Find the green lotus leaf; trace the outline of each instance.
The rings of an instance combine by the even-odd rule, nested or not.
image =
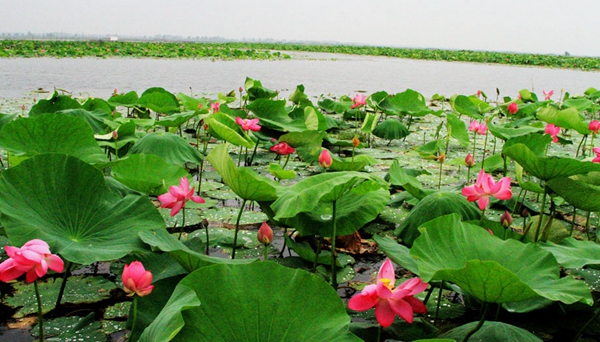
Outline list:
[[[566,177],[557,177],[546,182],[546,185],[576,208],[588,211],[596,212],[600,212],[600,186],[589,184],[583,181]]]
[[[411,89],[406,89],[404,92],[398,93],[391,97],[388,97],[383,100],[377,105],[385,111],[397,115],[401,115],[424,116],[434,112],[427,105],[425,101],[425,97],[421,94]]]
[[[313,106],[306,106],[304,109],[304,121],[306,126],[308,130],[321,131],[326,131],[329,127],[327,121],[325,117],[321,112],[316,110]]]
[[[453,213],[459,214],[464,221],[478,219],[481,215],[481,211],[472,203],[467,201],[465,197],[458,193],[443,191],[438,191],[426,196],[414,207],[406,218],[394,232],[407,246],[412,246],[414,241],[419,237],[420,233],[418,228],[423,224],[438,217]]]
[[[18,114],[4,114],[0,113],[0,130],[7,124],[11,122],[16,118],[17,118]]]
[[[381,115],[380,113],[375,114],[370,112],[367,112],[365,118],[361,127],[361,132],[366,133],[371,133],[374,129],[378,122]]]
[[[213,149],[207,157],[207,159],[223,179],[224,182],[240,197],[245,200],[258,201],[269,201],[274,200],[277,196],[277,189],[281,186],[270,179],[260,175],[250,168],[242,167],[237,168],[228,153],[228,144],[221,144]]]
[[[142,334],[140,341],[264,341],[268,340],[279,341],[292,339],[296,341],[361,341],[349,331],[350,318],[336,292],[318,276],[302,270],[296,270],[284,267],[271,262],[261,262],[245,265],[216,265],[199,269],[186,277],[177,286],[173,295],[156,319]]]
[[[151,154],[156,155],[164,159],[167,163],[175,165],[183,165],[188,162],[199,164],[201,163],[203,158],[200,152],[189,144],[186,140],[179,136],[171,133],[151,133],[140,138],[130,150],[128,154]]]
[[[44,114],[51,113],[55,113],[62,110],[69,109],[77,109],[81,108],[81,104],[76,100],[68,96],[64,95],[60,95],[55,91],[52,96],[48,99],[44,99],[40,100],[34,105],[33,105],[28,114],[29,117],[35,117]]]
[[[336,202],[336,236],[352,234],[369,222],[375,219],[384,208],[389,200],[389,192],[378,183],[371,180],[366,180],[343,194]],[[324,203],[319,203],[312,210],[299,213],[292,217],[284,219],[280,219],[283,223],[296,229],[304,236],[313,235],[328,237],[332,236],[332,219],[333,209],[331,201]]]
[[[174,127],[178,127],[185,123],[191,119],[199,115],[199,111],[184,111],[186,112],[176,113],[172,114],[166,117],[161,119],[155,123],[157,126]]]
[[[470,143],[470,139],[469,134],[466,127],[466,124],[455,115],[451,114],[447,114],[447,118],[450,132],[451,136],[457,140],[461,145],[467,147]]]
[[[275,130],[287,132],[300,132],[308,129],[303,119],[292,119],[288,114],[285,108],[286,104],[286,100],[258,99],[247,105],[247,109],[253,112],[255,116],[260,119],[259,124],[262,126],[270,128]]]
[[[504,149],[517,144],[522,144],[528,147],[536,156],[541,157],[545,157],[546,155],[547,146],[552,142],[551,136],[547,134],[537,133],[530,134],[511,138],[504,143],[503,148]]]
[[[248,95],[250,101],[254,101],[257,99],[270,99],[277,96],[277,92],[273,90],[263,87],[261,82],[259,80],[255,80],[249,77],[247,77],[245,81],[245,85],[244,86]]]
[[[166,193],[170,185],[179,185],[180,178],[189,176],[187,170],[180,166],[169,164],[159,156],[151,154],[133,154],[112,167],[111,173],[115,179],[132,189],[145,194],[156,195],[160,195]]]
[[[353,157],[340,158],[334,155],[332,159],[333,160],[330,170],[335,171],[358,171],[362,170],[366,166],[375,164],[376,162],[374,158],[366,154],[359,154],[352,158]]]
[[[570,277],[560,278],[560,268],[552,254],[533,244],[524,244],[513,239],[503,240],[493,236],[481,227],[461,222],[458,214],[451,214],[428,222],[421,227],[422,231],[421,235],[415,242],[409,254],[418,260],[419,274],[424,281],[443,280],[452,282],[468,293],[485,302],[503,303],[523,301],[541,296],[552,300],[570,304],[580,301],[589,305],[594,304],[588,287],[582,282]]]
[[[529,134],[544,131],[540,128],[529,126],[524,126],[515,128],[515,127],[496,126],[489,122],[488,122],[487,126],[490,133],[491,133],[496,137],[506,141],[506,140],[517,137],[531,135]]]
[[[600,171],[600,164],[585,162],[570,158],[550,157],[539,158],[524,144],[519,143],[503,149],[503,153],[514,160],[522,166],[525,171],[538,178],[547,181],[554,178],[563,177],[568,177],[574,175],[587,173],[593,171]]]
[[[481,104],[482,101],[475,98],[471,98],[464,95],[458,95],[450,102],[454,110],[459,113],[466,115],[478,120],[483,118],[483,114],[489,111],[489,104],[486,106]],[[475,99],[479,102],[475,103]]]
[[[47,114],[32,118],[23,118],[7,123],[0,133],[0,146],[22,159],[43,153],[60,153],[75,156],[91,164],[99,164],[108,162],[108,159],[94,138],[94,133],[83,119],[59,114]]]
[[[417,176],[424,173],[429,173],[426,171],[420,171],[408,169],[400,166],[399,160],[394,160],[394,161],[389,171],[390,178],[389,179],[390,183],[394,185],[401,186],[414,197],[420,200],[431,193],[431,190],[425,190],[422,185],[416,177]]]
[[[162,88],[158,87],[153,87],[144,91],[136,103],[136,106],[149,109],[154,111],[158,113],[170,114],[180,112],[179,102],[174,94],[171,93]]]
[[[295,148],[302,147],[306,147],[317,148],[318,150],[317,154],[320,153],[322,143],[323,139],[326,135],[326,133],[314,130],[307,130],[300,132],[291,132],[283,135],[279,138],[278,142],[286,142],[291,146]]]
[[[79,117],[84,119],[93,130],[96,133],[106,132],[108,128],[107,121],[112,120],[111,116],[103,111],[99,110],[89,111],[82,108],[77,109],[68,109],[55,112],[58,113],[74,117]]]
[[[117,259],[133,251],[145,250],[136,232],[153,229],[165,229],[165,222],[147,196],[131,195],[122,196],[109,189],[101,171],[77,158],[60,154],[40,154],[22,162],[17,166],[4,171],[0,180],[0,210],[2,214],[1,221],[12,244],[19,246],[34,238],[45,240],[53,247],[51,252],[60,254],[66,260],[81,264]]]
[[[249,148],[253,148],[255,145],[254,141],[250,138],[248,134],[243,133],[241,128],[230,115],[222,113],[215,113],[207,117],[206,121],[210,128],[210,134],[237,146],[243,146]]]
[[[110,104],[106,101],[102,99],[98,98],[89,98],[83,103],[82,108],[84,109],[91,112],[95,112],[96,111],[105,113],[107,115],[112,115],[113,110],[115,110],[115,106],[114,106]]]
[[[373,134],[379,138],[388,140],[401,139],[409,135],[410,133],[407,127],[398,120],[393,118],[389,118],[384,121],[378,124],[373,131]]]
[[[204,98],[194,98],[180,92],[176,97],[181,103],[185,111],[194,111],[200,114],[204,113],[208,113],[208,107],[207,109],[208,101]]]
[[[581,134],[587,135],[591,132],[584,118],[580,113],[578,109],[574,107],[560,110],[552,106],[541,108],[536,114],[539,119],[548,123],[550,123],[565,129],[570,129],[575,130]]]
[[[585,98],[570,98],[565,100],[562,104],[563,109],[564,108],[574,108],[578,110],[579,111],[589,111],[593,108],[594,102],[589,99]]]
[[[304,179],[287,188],[280,187],[277,191],[278,196],[275,201],[271,206],[275,213],[275,219],[277,219],[293,217],[299,213],[312,211],[319,203],[327,203],[335,201],[341,198],[345,193],[358,184],[366,180],[371,180],[378,184],[380,188],[387,188],[387,184],[382,180],[373,175],[356,172],[330,172],[316,175]]]
[[[155,230],[139,231],[139,236],[143,242],[155,248],[168,253],[184,268],[189,272],[199,269],[199,268],[215,264],[244,264],[254,262],[256,259],[231,259],[209,256],[192,250],[165,230],[153,229]]]
[[[327,98],[325,98],[317,102],[319,107],[320,108],[326,112],[331,113],[341,114],[344,113],[349,110],[353,102],[349,101],[335,101],[331,99]]]
[[[269,173],[279,179],[291,179],[295,178],[297,174],[294,170],[286,170],[282,168],[279,164],[274,163],[270,163],[268,169]]]
[[[410,256],[410,249],[407,247],[398,243],[397,241],[387,236],[374,235],[373,238],[377,244],[381,251],[385,253],[387,257],[400,266],[418,275],[418,265],[417,261],[414,257]]]
[[[559,264],[566,268],[581,268],[587,265],[600,265],[600,245],[594,242],[577,240],[573,238],[568,237],[558,244],[551,242],[542,242],[538,243],[538,246],[547,251],[552,253],[557,260]]]
[[[474,341],[499,342],[513,341],[526,342],[541,342],[542,340],[532,333],[526,330],[506,323],[491,321],[485,321],[482,327],[468,339]],[[462,341],[465,336],[472,330],[474,329],[478,322],[472,322],[452,329],[439,336],[441,337],[450,338],[454,341]]]
[[[297,105],[301,102],[308,99],[307,95],[304,93],[305,89],[304,85],[300,84],[301,85],[297,85],[295,91],[290,95],[289,100],[295,104]]]
[[[107,101],[110,104],[116,106],[121,106],[130,108],[134,106],[138,100],[139,98],[137,92],[133,91],[131,91],[125,94],[118,94],[110,97]]]

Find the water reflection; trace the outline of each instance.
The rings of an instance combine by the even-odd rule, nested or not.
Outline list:
[[[116,87],[121,92],[132,90],[140,92],[150,87],[159,86],[175,93],[180,92],[213,95],[219,92],[228,92],[242,86],[246,76],[261,80],[265,87],[282,91],[285,96],[299,84],[304,84],[308,95],[344,94],[352,95],[358,91],[372,93],[381,90],[394,93],[410,88],[429,96],[436,93],[448,96],[455,94],[472,94],[481,89],[494,99],[496,87],[500,89],[502,95],[515,96],[520,89],[526,88],[539,93],[543,90],[555,89],[556,99],[562,88],[572,94],[581,93],[589,87],[599,87],[600,72],[522,67],[452,62],[426,61],[379,57],[308,53],[293,53],[293,58],[289,60],[268,61],[260,60],[240,60],[230,61],[154,59],[64,59],[34,58],[0,59],[0,98],[18,97],[37,88],[51,90],[55,87],[107,99]]]

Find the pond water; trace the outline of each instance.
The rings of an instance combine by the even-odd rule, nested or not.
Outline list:
[[[158,86],[175,93],[180,92],[213,96],[219,92],[237,91],[247,76],[261,81],[265,87],[281,91],[284,96],[293,91],[298,84],[304,84],[307,94],[315,96],[332,94],[353,96],[359,90],[369,94],[381,90],[396,94],[410,87],[428,97],[436,93],[448,96],[455,94],[473,94],[480,88],[493,100],[497,87],[503,95],[514,97],[520,89],[526,88],[539,93],[543,90],[554,90],[556,100],[562,88],[572,94],[582,93],[589,87],[600,87],[600,72],[469,63],[414,60],[382,57],[313,53],[289,52],[292,58],[285,60],[237,60],[229,61],[217,60],[161,59],[129,59],[125,58],[99,59],[90,58],[72,59],[30,58],[0,59],[0,98],[18,98],[40,88],[52,91],[55,87],[71,91],[76,95],[89,95],[107,99],[116,87],[121,93],[133,90],[140,92],[148,88]]]

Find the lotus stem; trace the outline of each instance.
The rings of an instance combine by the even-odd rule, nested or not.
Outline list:
[[[245,205],[247,201],[246,199],[243,199],[242,206],[241,204],[240,210],[237,217],[235,229],[233,247],[232,252],[232,256],[231,254],[232,259],[235,259],[235,254],[236,250],[238,233],[239,229],[239,224]]]
[[[37,280],[38,279],[34,280],[34,287],[36,295],[38,311],[38,317],[39,337],[39,341],[42,342],[44,339],[43,317],[41,298],[39,292],[37,281]]]
[[[286,160],[282,168],[282,169],[286,169],[284,168],[286,167],[288,163],[290,158],[290,154],[288,154],[286,158]]]
[[[588,211],[587,214],[586,221],[586,225],[585,230],[589,241],[591,240],[590,237],[589,233],[590,221],[591,211]]]
[[[317,271],[316,270],[318,263],[318,259],[320,255],[322,249],[323,241],[323,237],[321,236],[318,237],[317,245],[317,249],[315,253],[315,259],[313,263],[313,271]]]
[[[470,184],[470,175],[471,167],[467,167],[468,171],[467,172],[467,182],[465,183]]]
[[[542,200],[540,208],[540,212],[536,229],[533,241],[534,243],[538,241],[538,237],[543,219],[545,207],[545,203],[547,194],[547,190],[546,186],[544,186],[544,190],[542,198]]]
[[[335,244],[336,246],[336,201],[333,201],[332,208],[332,224],[333,226],[332,231],[332,235],[331,239],[332,239],[331,245],[332,265],[332,276],[331,274],[332,281],[332,285],[334,289],[337,289],[337,277],[336,268],[337,254]]]
[[[484,311],[480,320],[476,326],[470,331],[465,336],[462,340],[462,342],[465,342],[483,326],[489,307],[489,303],[485,302],[484,305]]]
[[[133,312],[132,323],[131,332],[132,334],[135,330],[135,327],[137,319],[137,307],[138,295],[134,296],[132,306],[132,314]]]
[[[438,183],[438,190],[441,189],[441,184],[443,168],[443,162],[444,161],[440,162],[439,170]]]
[[[247,166],[251,166],[253,162],[253,160],[256,154],[259,142],[257,138],[257,141],[253,151],[253,153]]]
[[[383,328],[381,325],[379,325],[377,338],[377,342],[380,342],[381,341],[381,337]]]
[[[62,282],[60,287],[59,292],[55,306],[55,308],[59,308],[66,285],[67,279],[73,265],[73,263],[69,261],[68,261],[64,272]]]
[[[596,134],[594,133],[592,133],[592,135],[590,145],[590,149],[588,150],[592,151],[594,147],[594,138]]]
[[[473,156],[476,156],[476,132],[473,132]]]
[[[485,135],[483,151],[482,158],[482,162],[481,169],[484,169],[485,158],[486,156],[486,151],[488,138],[488,134],[486,133]]]
[[[595,310],[593,315],[582,327],[578,332],[576,336],[573,338],[572,342],[576,342],[579,341],[580,338],[583,333],[588,327],[588,326],[596,320],[600,315],[600,308],[599,308]]]
[[[269,257],[268,256],[268,250],[269,246],[270,245],[266,244],[264,246],[264,254],[263,261],[268,261]]]
[[[434,318],[434,325],[436,321],[437,322],[439,316],[439,312],[441,305],[442,292],[444,287],[444,280],[442,280],[438,294],[436,309],[435,315]]]
[[[485,213],[486,209],[483,209],[482,212],[480,219],[480,223],[483,224],[485,216]]]
[[[238,158],[238,162],[237,167],[240,167],[242,155],[243,148],[241,145],[240,148]]]
[[[575,229],[576,224],[576,220],[577,210],[575,206],[573,206],[573,215],[572,224],[572,228],[570,232],[569,236],[572,236],[573,232]]]
[[[579,144],[576,152],[576,157],[575,155],[576,159],[579,155],[579,152],[583,144],[586,139],[587,135],[583,135],[581,140]],[[583,151],[583,157],[585,157],[585,151]]]
[[[182,235],[184,230],[185,224],[186,212],[185,207],[182,207],[182,223],[180,231],[178,238],[178,240],[181,240]]]
[[[210,134],[207,132],[205,141],[204,142],[202,154],[203,157],[200,163],[199,169],[198,184],[198,195],[199,195],[201,191],[202,179],[203,170],[204,160],[206,156],[207,149],[210,138]]]

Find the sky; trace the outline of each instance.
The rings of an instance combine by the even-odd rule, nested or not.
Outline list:
[[[373,0],[369,1],[345,0],[256,0],[252,1],[236,0],[167,0],[0,0],[0,32],[39,33],[61,32],[79,34],[153,36],[158,35],[202,36],[218,36],[228,39],[264,39],[350,43],[363,45],[501,51],[549,54],[565,54],[600,57],[600,45],[598,41],[600,4],[599,0],[495,0]]]

